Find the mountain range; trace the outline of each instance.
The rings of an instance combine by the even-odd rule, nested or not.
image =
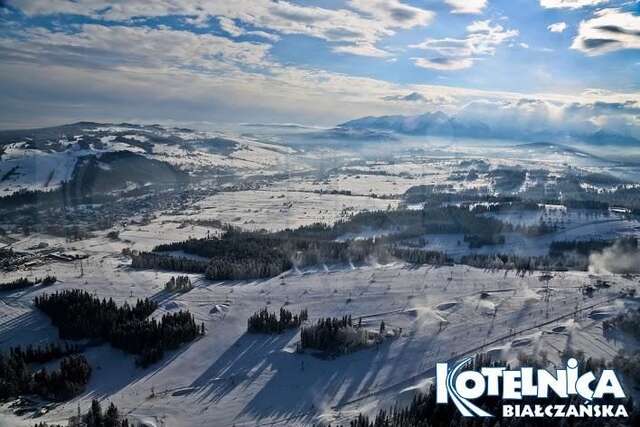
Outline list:
[[[602,130],[583,134],[557,131],[531,132],[526,129],[517,132],[492,127],[481,121],[465,119],[449,115],[440,111],[411,116],[399,115],[369,116],[349,121],[338,125],[336,129],[380,131],[393,132],[397,134],[416,136],[438,136],[460,138],[466,138],[523,140],[535,142],[544,141],[556,141],[573,142],[604,146],[640,146],[640,140],[629,136]]]

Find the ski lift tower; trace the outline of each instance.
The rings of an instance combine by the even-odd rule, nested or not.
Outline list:
[[[546,304],[545,311],[545,315],[547,319],[549,316],[550,292],[550,281],[553,277],[553,275],[549,272],[544,272],[539,278],[540,281],[545,282],[544,293],[544,301]]]

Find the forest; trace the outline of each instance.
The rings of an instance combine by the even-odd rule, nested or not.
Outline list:
[[[346,354],[355,350],[367,344],[369,335],[368,331],[359,325],[354,326],[350,315],[339,318],[321,318],[313,325],[301,328],[299,349],[304,350],[308,349],[317,350],[332,355]],[[384,329],[383,323],[380,330]]]
[[[570,253],[552,256],[548,255],[544,256],[521,256],[513,254],[471,254],[460,257],[460,263],[474,267],[490,270],[494,270],[501,269],[515,271],[519,274],[531,273],[535,271],[559,271],[576,270],[585,271],[588,269],[589,261],[588,257],[573,255]]]
[[[49,316],[53,324],[58,328],[60,339],[96,339],[103,340],[128,353],[139,355],[136,361],[139,366],[146,367],[162,359],[165,351],[177,349],[180,345],[192,341],[204,333],[204,324],[197,325],[194,318],[188,311],[164,314],[161,319],[147,319],[157,307],[157,303],[147,299],[139,300],[132,306],[125,302],[120,308],[112,299],[106,300],[95,297],[85,291],[74,289],[35,297],[35,306]]]
[[[72,424],[69,425],[88,427],[128,427],[133,425],[129,423],[127,418],[122,415],[116,405],[111,402],[105,411],[103,410],[101,404],[97,399],[93,399],[91,403],[91,408],[85,413],[72,418]],[[34,427],[63,427],[60,425],[41,422],[34,425]]]
[[[172,292],[185,293],[193,289],[193,286],[189,277],[190,276],[178,276],[176,277],[172,276],[165,284],[164,289],[168,292]]]
[[[453,264],[453,259],[449,257],[446,253],[438,251],[426,250],[411,248],[402,248],[397,246],[392,248],[391,253],[393,257],[404,261],[410,264],[419,265],[424,265],[426,264],[440,266]]]
[[[250,333],[275,334],[279,334],[288,329],[293,329],[298,327],[309,318],[307,310],[303,310],[298,314],[294,314],[283,307],[280,310],[279,316],[275,313],[270,313],[266,307],[250,316],[247,322],[247,331]]]
[[[236,280],[274,277],[296,266],[301,267],[313,265],[343,263],[363,263],[371,254],[383,259],[390,259],[389,254],[384,247],[373,240],[364,240],[349,242],[340,242],[324,239],[320,240],[304,237],[289,238],[283,235],[229,230],[221,238],[216,237],[190,240],[157,246],[152,253],[143,253],[131,256],[133,268],[168,268],[179,271],[202,272],[202,261],[195,261],[184,258],[164,257],[161,252],[182,251],[210,259],[204,270],[205,277],[211,280]],[[189,269],[195,265],[195,270]]]
[[[25,364],[44,364],[56,359],[75,354],[79,354],[81,350],[80,346],[66,342],[63,345],[59,343],[53,343],[43,344],[35,346],[30,344],[23,348],[22,346],[15,347],[11,347],[8,353],[8,357],[22,360]]]
[[[41,279],[37,278],[33,280],[23,277],[14,280],[10,282],[0,283],[0,291],[11,291],[23,289],[31,287],[40,284],[43,286],[48,286],[54,284],[57,280],[55,276],[50,276],[48,275]]]
[[[395,240],[416,237],[428,234],[444,234],[495,235],[518,230],[519,228],[490,217],[480,215],[467,207],[451,206],[426,206],[422,209],[394,209],[360,212],[331,226],[319,224],[304,226],[294,230],[285,230],[276,234],[290,238],[299,237],[314,237],[318,239],[335,239],[343,235],[351,233],[358,233],[368,229],[385,230],[397,236]]]
[[[607,340],[615,341],[621,339],[630,339],[634,341],[635,347],[626,351],[619,351],[612,363],[614,368],[618,371],[622,372],[629,378],[637,384],[640,383],[640,351],[637,346],[640,341],[640,330],[638,326],[640,323],[640,309],[633,309],[620,314],[610,319],[605,320],[602,325],[603,335]]]
[[[572,252],[584,256],[588,256],[594,252],[600,252],[616,243],[630,249],[638,249],[638,240],[634,237],[629,237],[616,240],[606,239],[596,239],[577,241],[555,241],[550,244],[549,251],[549,256],[561,256],[567,253]]]
[[[640,330],[638,326],[640,323],[640,310],[631,310],[613,317],[613,318],[604,320],[602,327],[604,336],[606,337],[611,335],[613,331],[619,331],[632,337],[636,340],[640,342]]]
[[[325,264],[358,264],[374,258],[381,262],[389,262],[397,258],[413,263],[426,263],[445,264],[451,261],[445,254],[402,247],[403,242],[418,238],[431,233],[464,233],[466,242],[475,247],[490,244],[499,244],[505,240],[501,233],[516,231],[529,234],[537,234],[552,231],[545,225],[519,227],[477,214],[466,208],[450,206],[442,208],[426,208],[422,210],[392,210],[357,213],[348,219],[332,225],[316,224],[272,233],[243,231],[229,227],[222,236],[188,240],[155,246],[152,252],[131,253],[133,268],[157,268],[183,272],[202,273],[210,280],[236,280],[274,277],[296,266],[300,268]],[[350,233],[356,233],[370,228],[392,231],[392,234],[374,239],[365,239],[337,241],[338,237]],[[179,251],[206,258],[209,262],[164,254]]]
[[[7,354],[0,353],[0,400],[17,397],[24,394],[35,394],[47,399],[57,401],[67,400],[81,393],[88,382],[92,371],[91,367],[83,355],[76,354],[79,348],[72,346],[62,346],[55,344],[39,347],[11,348]],[[48,371],[44,369],[34,369],[34,365],[38,365],[53,361],[62,357],[58,369]]]
[[[204,261],[195,260],[185,257],[178,257],[165,255],[153,252],[142,252],[138,253],[132,252],[128,252],[132,260],[131,268],[142,269],[157,269],[184,272],[193,273],[204,273],[207,267],[208,263]]]
[[[579,208],[606,211],[611,207],[622,207],[630,210],[632,214],[640,214],[640,188],[626,185],[627,183],[609,175],[588,173],[575,171],[557,178],[553,185],[534,185],[516,194],[506,194],[497,196],[487,193],[479,192],[475,189],[466,189],[459,192],[447,187],[430,185],[420,185],[409,188],[404,194],[403,198],[407,204],[426,203],[431,206],[437,206],[448,203],[456,203],[462,200],[466,202],[509,204],[525,203],[530,205],[539,204],[561,204],[569,208]],[[521,174],[514,174],[515,180],[502,173],[495,183],[507,190],[518,188],[514,185],[504,185],[506,183],[519,181]],[[583,186],[584,183],[612,187],[612,191],[600,191]]]
[[[205,277],[211,280],[238,280],[274,277],[296,266],[301,267],[338,263],[364,263],[370,257],[374,257],[380,262],[390,262],[396,258],[412,264],[423,265],[423,264],[444,265],[450,264],[454,261],[443,252],[403,247],[396,245],[387,246],[385,237],[374,240],[370,239],[347,242],[328,242],[317,244],[308,241],[305,250],[299,249],[302,245],[292,245],[284,241],[280,241],[288,252],[289,260],[283,256],[275,260],[251,258],[248,252],[233,261],[229,255],[204,261],[195,260],[185,257],[178,257],[155,252],[131,253],[132,267],[142,269],[159,269],[191,273],[205,273]],[[211,239],[199,239],[162,246],[164,247],[179,248],[185,243],[191,248],[208,245]],[[270,239],[263,240],[254,236],[253,250],[259,250],[264,245],[269,245]],[[273,248],[266,246],[265,250]]]

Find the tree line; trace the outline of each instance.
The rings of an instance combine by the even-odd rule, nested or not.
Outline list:
[[[554,185],[545,185],[541,183],[530,187],[517,195],[496,196],[488,193],[481,193],[474,189],[467,189],[460,191],[453,191],[442,186],[425,185],[415,186],[408,189],[402,197],[406,204],[426,203],[432,206],[437,206],[448,203],[456,203],[462,200],[469,202],[479,202],[503,204],[513,203],[542,204],[559,204],[570,208],[606,211],[613,206],[628,208],[634,215],[640,213],[640,188],[626,185],[620,182],[610,191],[600,191],[596,189],[584,188],[580,185],[585,182],[594,181],[593,176],[583,175],[566,175],[558,178]],[[593,184],[611,186],[611,183],[605,183],[598,179]]]
[[[92,369],[84,356],[70,353],[76,350],[70,347],[65,349],[55,347],[42,347],[35,349],[11,348],[8,354],[0,354],[0,400],[17,397],[24,394],[35,394],[47,399],[59,401],[67,400],[77,395],[83,391],[90,378]],[[31,365],[52,361],[63,356],[58,369],[49,371],[42,369],[34,371]]]
[[[443,252],[439,251],[421,250],[423,249],[406,248],[394,247],[391,251],[392,256],[411,264],[422,265],[428,264],[431,265],[446,265],[453,264],[453,259]]]
[[[637,310],[631,310],[620,314],[610,319],[604,320],[602,326],[604,336],[609,337],[614,330],[619,331],[632,337],[637,340],[640,340],[640,330],[637,325],[640,325],[640,310],[636,309]]]
[[[455,260],[444,252],[406,247],[391,243],[389,237],[382,237],[375,240],[371,239],[346,242],[330,242],[338,245],[309,244],[304,246],[299,243],[286,246],[283,242],[283,248],[289,248],[288,253],[292,262],[282,259],[282,263],[253,259],[247,254],[233,263],[227,258],[210,259],[209,264],[184,258],[176,258],[155,253],[143,253],[134,258],[133,267],[141,265],[138,261],[141,257],[149,261],[146,268],[165,268],[196,273],[204,273],[209,280],[237,280],[274,277],[288,270],[294,266],[301,267],[334,263],[363,263],[370,257],[382,263],[398,259],[415,265],[451,265]],[[497,270],[514,270],[521,274],[543,270],[561,271],[574,270],[587,271],[589,264],[588,254],[612,245],[612,241],[604,240],[594,240],[585,242],[578,241],[572,242],[556,241],[551,243],[548,255],[536,256],[526,256],[514,254],[469,254],[461,256],[456,262],[478,268]],[[189,268],[194,262],[199,263],[196,269]],[[179,246],[182,242],[171,244]]]
[[[574,241],[554,241],[550,244],[549,251],[549,255],[554,256],[562,255],[569,252],[574,252],[583,256],[588,256],[594,252],[600,252],[607,248],[612,246],[616,243],[631,250],[635,250],[638,249],[638,240],[634,237],[625,237],[617,240],[607,239],[573,240]]]
[[[426,206],[422,209],[393,209],[359,212],[344,220],[339,221],[333,225],[315,224],[300,227],[294,230],[288,229],[275,234],[282,236],[292,237],[314,237],[318,239],[335,239],[346,234],[362,232],[367,229],[386,230],[396,234],[401,233],[403,238],[416,237],[426,234],[449,234],[492,235],[516,230],[514,226],[497,219],[477,214],[467,207],[451,205],[447,206]]]
[[[204,273],[208,263],[205,261],[196,260],[185,257],[174,257],[152,252],[142,252],[138,253],[134,252],[129,252],[128,255],[130,255],[132,260],[131,268],[142,269],[155,269],[194,273]]]
[[[302,350],[309,349],[321,351],[332,355],[343,354],[347,353],[367,344],[368,340],[368,332],[363,328],[354,326],[350,315],[340,318],[321,318],[313,325],[308,326],[301,329],[299,348]]]
[[[202,273],[210,280],[237,280],[274,277],[296,266],[303,267],[325,263],[362,263],[372,255],[381,260],[391,260],[387,249],[381,244],[372,239],[346,242],[287,235],[229,230],[223,235],[219,237],[194,239],[157,246],[152,252],[132,255],[132,267],[137,268],[167,268],[179,271]],[[209,258],[208,262],[165,256],[162,252],[183,251],[187,253]]]
[[[139,300],[132,306],[125,302],[120,308],[112,299],[101,299],[81,290],[74,289],[50,294],[44,294],[35,298],[35,306],[49,316],[52,322],[58,329],[60,338],[77,340],[82,339],[97,339],[106,341],[115,347],[132,354],[139,355],[136,362],[141,366],[145,367],[161,359],[165,351],[178,348],[182,344],[192,341],[204,333],[204,324],[197,325],[193,316],[188,311],[166,314],[159,320],[147,319],[159,305],[149,299]]]
[[[206,278],[213,280],[236,280],[274,277],[290,269],[294,266],[301,267],[335,263],[364,263],[370,256],[381,262],[389,262],[396,258],[412,264],[428,264],[441,265],[450,264],[454,261],[443,252],[401,247],[389,244],[388,240],[384,238],[342,242],[314,242],[300,239],[288,242],[284,238],[277,241],[281,249],[275,258],[264,258],[260,254],[264,253],[261,248],[269,249],[271,242],[267,239],[254,238],[255,246],[240,255],[230,253],[223,256],[211,258],[208,262],[190,259],[185,257],[176,257],[155,252],[130,253],[133,268],[161,269],[192,273],[204,273]],[[181,250],[202,253],[196,247],[207,246],[212,239],[197,239],[197,244],[194,240],[163,245],[154,250]],[[241,246],[237,239],[231,246]],[[219,241],[212,244],[219,245]]]
[[[579,255],[565,254],[554,256],[522,256],[514,254],[471,254],[460,257],[460,263],[474,267],[492,270],[510,270],[515,271],[519,274],[523,274],[543,270],[558,271],[577,270],[586,271],[589,264],[588,258]]]
[[[30,344],[23,348],[22,346],[14,347],[9,348],[8,358],[20,359],[27,364],[37,363],[35,364],[43,364],[69,355],[81,353],[81,348],[77,345],[66,342],[63,346],[59,343],[51,343],[34,346]]]
[[[69,425],[88,427],[128,427],[131,425],[127,418],[123,417],[116,405],[112,401],[104,412],[101,405],[97,399],[93,399],[89,410],[84,414],[72,418]],[[41,422],[34,425],[34,427],[63,427],[57,424],[56,425],[48,424],[44,422]]]
[[[34,286],[40,284],[43,286],[48,286],[53,284],[57,281],[57,277],[48,275],[41,279],[35,278],[37,279],[32,280],[28,278],[24,277],[19,278],[9,282],[0,283],[0,291],[11,291],[23,289]]]
[[[176,277],[172,276],[169,281],[166,282],[164,288],[168,292],[175,292],[184,293],[189,291],[194,288],[189,277],[190,276],[178,276]]]
[[[299,314],[294,314],[283,307],[280,310],[279,316],[275,313],[270,313],[267,308],[265,308],[255,313],[247,319],[247,331],[250,333],[277,334],[281,333],[288,329],[293,329],[298,327],[308,319],[308,313],[306,309],[301,310]]]

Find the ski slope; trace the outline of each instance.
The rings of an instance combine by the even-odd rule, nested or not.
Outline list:
[[[164,360],[145,370],[134,367],[134,358],[106,345],[88,348],[85,353],[95,370],[85,394],[50,411],[42,419],[53,422],[62,420],[89,405],[92,398],[113,402],[135,419],[151,421],[153,425],[197,426],[312,425],[319,422],[346,422],[355,415],[406,400],[430,383],[436,363],[483,351],[514,362],[520,352],[545,356],[555,364],[565,349],[583,350],[592,357],[612,358],[624,342],[610,343],[602,337],[601,320],[638,303],[618,296],[622,289],[637,288],[637,280],[618,276],[598,277],[579,272],[560,273],[550,280],[548,290],[537,274],[521,277],[502,271],[484,271],[463,266],[414,268],[401,263],[360,267],[327,266],[314,270],[288,272],[271,280],[224,282],[212,282],[192,274],[195,289],[183,295],[169,295],[161,289],[172,273],[130,270],[127,259],[118,253],[123,244],[98,237],[73,244],[74,249],[89,254],[81,269],[78,263],[45,264],[30,271],[28,276],[41,276],[53,270],[61,282],[44,290],[36,288],[4,295],[0,307],[0,347],[54,340],[57,332],[43,315],[33,309],[32,300],[38,293],[78,287],[120,303],[142,297],[153,297],[161,305],[154,316],[180,309],[189,309],[206,326],[207,334],[201,339],[166,356]],[[265,306],[275,311],[285,304],[292,311],[308,308],[311,322],[320,317],[350,315],[376,331],[381,321],[402,333],[377,346],[330,360],[294,352],[298,335],[296,331],[274,336],[246,334],[246,318]],[[612,287],[598,291],[590,298],[583,295],[580,288],[600,278],[610,281]],[[17,247],[30,247],[43,236],[33,236],[18,243]],[[15,420],[16,425],[32,425],[30,420]],[[66,246],[63,241],[51,241],[52,245]],[[24,274],[14,271],[6,279]]]

